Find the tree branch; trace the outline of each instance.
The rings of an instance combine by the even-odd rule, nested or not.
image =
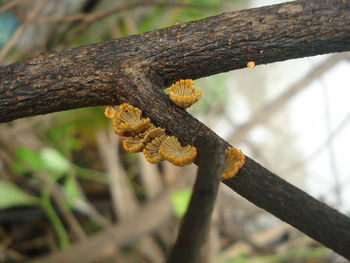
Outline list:
[[[193,190],[191,201],[182,222],[176,242],[171,252],[167,261],[169,263],[175,263],[179,262],[186,263],[191,263],[198,262],[201,247],[206,239],[210,223],[211,216],[215,202],[219,185],[221,172],[223,168],[224,158],[224,148],[221,142],[207,135],[208,136],[199,136],[197,142],[199,153],[198,165],[199,167],[195,184]]]
[[[182,143],[199,146],[197,138],[201,136],[209,136],[227,146],[230,145],[204,125],[184,111],[173,105],[162,90],[168,84],[182,78],[197,78],[221,72],[244,67],[247,61],[252,60],[259,64],[350,49],[350,2],[338,0],[309,0],[234,12],[151,32],[57,53],[43,54],[0,69],[0,121],[4,122],[23,117],[86,106],[116,104],[127,102],[140,108],[146,117],[150,117],[155,125],[165,128],[168,134],[177,136]],[[350,242],[350,219],[342,214],[320,202],[280,178],[246,156],[246,163],[237,175],[224,183],[252,202],[292,225],[336,252],[350,259],[350,251],[347,246]]]
[[[340,0],[326,1],[312,0],[295,2],[227,13],[138,35],[136,35],[57,53],[53,52],[39,55],[0,69],[0,122],[10,121],[18,118],[88,106],[119,104],[128,100],[128,95],[122,92],[128,88],[128,81],[123,74],[123,69],[136,66],[144,71],[158,75],[162,85],[157,87],[162,88],[181,78],[190,78],[194,79],[222,72],[245,67],[247,62],[251,60],[258,64],[268,63],[300,57],[350,50],[350,2]]]
[[[253,160],[246,156],[246,161],[244,165],[236,176],[228,180],[223,181],[226,185],[253,203],[293,226],[346,258],[350,259],[350,251],[347,246],[350,244],[350,232],[343,229],[350,229],[350,218],[344,215],[324,204],[282,179]],[[219,140],[226,147],[231,146],[203,124],[181,109],[173,105],[165,94],[159,89],[152,88],[158,85],[156,82],[148,82],[140,71],[133,72],[129,71],[130,87],[133,91],[138,90],[138,94],[133,102],[138,103],[145,115],[151,118],[155,125],[165,128],[168,134],[177,136],[184,144],[189,144],[199,147],[197,138],[201,136],[211,136],[213,141]]]

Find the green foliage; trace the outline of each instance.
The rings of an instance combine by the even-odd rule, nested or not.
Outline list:
[[[41,203],[42,207],[44,210],[54,229],[58,239],[59,249],[63,250],[69,247],[70,245],[68,235],[62,222],[57,214],[51,201],[50,195],[51,185],[49,184],[42,190]]]
[[[35,206],[39,204],[39,199],[25,192],[13,183],[8,181],[2,180],[0,180],[0,209],[4,209],[19,206]]]
[[[71,166],[69,161],[60,153],[56,150],[57,149],[47,147],[40,151],[40,156],[42,160],[45,164],[45,166],[47,170],[54,174],[58,175],[62,175],[68,172],[69,171]]]
[[[56,176],[60,176],[68,172],[71,166],[69,161],[60,153],[56,149],[47,147],[40,151],[40,152],[28,147],[23,147],[16,150],[16,155],[17,159],[12,166],[12,170],[17,173],[34,172],[40,172],[45,171],[50,173]]]
[[[12,170],[17,173],[24,173],[28,171],[44,171],[46,168],[45,162],[42,159],[39,152],[31,148],[27,147],[21,147],[16,150],[15,155],[17,159],[18,160],[14,162],[12,166]]]
[[[174,214],[179,218],[181,218],[185,213],[187,209],[188,205],[190,201],[192,190],[190,189],[181,189],[183,190],[179,190],[171,194],[171,201],[173,209]]]
[[[64,190],[66,198],[67,205],[71,208],[74,208],[75,206],[75,201],[79,200],[83,200],[84,198],[78,186],[76,179],[72,176],[68,176],[65,178],[64,185]]]
[[[155,29],[170,26],[175,24],[180,23],[201,19],[206,17],[210,15],[216,14],[220,12],[219,6],[222,1],[218,0],[184,0],[180,2],[183,4],[187,4],[190,6],[188,8],[180,7],[175,8],[165,7],[156,7],[144,17],[139,26],[139,33],[147,32]]]

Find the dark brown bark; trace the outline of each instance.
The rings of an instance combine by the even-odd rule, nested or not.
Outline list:
[[[212,211],[213,211],[224,162],[224,152],[225,148],[222,143],[213,136],[208,135],[204,136],[199,136],[196,141],[199,152],[201,153],[197,161],[199,167],[190,203],[186,213],[181,224],[178,236],[174,246],[169,255],[167,262],[170,263],[175,263],[179,262],[184,263],[194,263],[199,261],[200,250],[206,239],[208,233]]]
[[[195,78],[244,67],[250,59],[260,64],[300,57],[333,52],[350,50],[350,2],[338,0],[328,1],[313,0],[296,2],[230,13],[151,32],[57,53],[44,54],[4,67],[0,69],[0,121],[4,122],[23,117],[88,106],[116,104],[127,102],[138,107],[158,126],[166,128],[168,134],[175,135],[184,143],[199,146],[197,138],[201,136],[209,136],[227,146],[229,145],[196,119],[172,104],[162,90],[168,84],[182,78]],[[223,182],[252,202],[299,229],[306,234],[344,256],[350,259],[350,251],[347,247],[350,243],[350,219],[331,208],[323,204],[286,182],[246,156],[246,163],[237,176]]]
[[[138,68],[146,72],[156,74],[161,81],[161,88],[181,78],[190,78],[194,79],[222,72],[245,67],[247,62],[253,60],[257,65],[294,58],[350,50],[350,2],[340,0],[314,1],[297,1],[290,3],[228,13],[143,34],[136,35],[57,53],[53,52],[39,55],[0,69],[0,123],[23,117],[88,106],[118,104],[128,100],[130,96],[125,72],[126,68]]]

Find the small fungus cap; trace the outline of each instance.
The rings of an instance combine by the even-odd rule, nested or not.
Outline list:
[[[125,151],[133,153],[141,152],[145,146],[144,142],[144,138],[148,131],[146,131],[134,137],[127,137],[123,142],[123,147]]]
[[[126,151],[134,153],[139,152],[141,152],[148,142],[152,141],[153,139],[162,135],[165,133],[165,130],[161,128],[157,128],[153,125],[151,125],[151,127],[146,131],[134,137],[129,137],[125,140],[123,142],[123,147]]]
[[[104,115],[108,118],[114,118],[117,112],[117,111],[114,106],[108,106],[105,108]]]
[[[164,159],[162,155],[160,153],[160,147],[163,143],[166,138],[166,135],[164,134],[160,136],[155,138],[150,142],[147,144],[143,150],[143,153],[148,162],[152,163],[156,163],[163,160]]]
[[[249,61],[247,64],[248,69],[249,68],[251,68],[255,67],[255,62],[253,61]]]
[[[175,83],[169,88],[168,89],[169,98],[171,99],[173,103],[182,108],[187,108],[189,107],[200,99],[202,93],[201,89],[195,90],[193,80],[189,79],[185,79],[187,80],[180,80]]]
[[[232,177],[237,174],[240,168],[244,165],[245,161],[245,155],[239,150],[233,147],[230,147],[226,149],[225,153],[225,157],[224,168],[221,176],[223,179],[227,179]]]
[[[180,143],[176,137],[174,136],[170,136],[165,139],[163,143],[160,147],[160,154],[167,160],[178,166],[184,166],[189,164],[194,161],[197,156],[197,149],[193,146],[188,145],[184,147],[182,147]]]
[[[125,103],[120,106],[116,118],[113,122],[113,127],[116,133],[121,136],[135,136],[143,132],[148,129],[151,125],[150,118],[142,118],[142,112],[139,108],[131,106],[130,104]]]

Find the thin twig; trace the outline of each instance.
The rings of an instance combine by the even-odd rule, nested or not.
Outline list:
[[[86,240],[77,243],[67,250],[55,252],[45,257],[33,261],[32,263],[56,263],[67,262],[84,263],[95,262],[101,258],[101,256],[106,257],[115,254],[115,246],[119,247],[128,245],[133,241],[146,234],[158,228],[170,218],[172,212],[168,196],[170,192],[166,192],[158,199],[140,209],[137,214],[127,220],[123,220],[118,224],[111,227],[107,228],[102,232],[93,236]]]
[[[19,26],[15,32],[12,37],[1,50],[0,53],[0,63],[4,63],[2,62],[10,50],[12,49],[19,39],[27,26],[34,21],[35,18],[45,6],[47,0],[43,0],[38,2],[34,9],[30,12],[25,21]]]
[[[87,238],[85,233],[78,221],[72,213],[66,206],[65,202],[64,197],[61,190],[59,185],[55,182],[51,180],[53,179],[48,175],[44,173],[37,173],[36,175],[39,180],[45,185],[50,184],[51,186],[50,192],[54,201],[62,213],[63,216],[66,222],[69,227],[79,240],[84,240]]]
[[[313,81],[326,72],[336,64],[342,60],[347,58],[350,56],[346,53],[341,53],[333,55],[316,67],[304,78],[300,81],[295,84],[277,98],[270,103],[265,106],[261,109],[257,111],[253,118],[248,122],[236,130],[234,132],[229,138],[229,142],[234,145],[243,140],[248,133],[256,126],[264,121],[271,116],[274,112],[276,112],[302,90],[308,87]]]
[[[165,6],[177,8],[185,8],[206,9],[202,7],[197,5],[178,3],[167,3],[156,1],[147,1],[143,2],[140,2],[127,4],[122,6],[120,6],[107,10],[98,11],[94,13],[90,14],[80,14],[72,15],[68,20],[74,21],[77,20],[81,20],[85,22],[81,24],[74,29],[72,31],[64,42],[59,45],[58,49],[62,49],[74,41],[77,36],[83,32],[93,23],[109,16],[120,12],[134,8],[149,6]]]
[[[320,145],[307,157],[302,160],[296,162],[291,165],[280,173],[284,174],[288,174],[290,171],[298,169],[298,166],[309,162],[321,154],[326,147],[332,142],[345,127],[349,124],[350,120],[350,114],[349,112],[340,123],[328,136],[324,142]]]
[[[101,10],[93,13],[79,13],[62,17],[58,16],[51,16],[47,17],[43,16],[37,18],[36,21],[41,22],[71,22],[78,21],[93,22],[107,17],[116,13],[134,8],[150,6],[168,7],[183,8],[190,8],[194,9],[211,10],[201,6],[192,4],[164,2],[156,1],[146,1],[142,2],[131,3],[127,4],[110,9]]]
[[[135,216],[140,208],[140,205],[132,189],[132,187],[125,171],[120,163],[118,153],[118,146],[119,138],[114,133],[112,129],[111,130],[108,137],[104,131],[99,132],[97,136],[98,144],[102,158],[108,171],[108,176],[110,183],[110,189],[112,197],[112,202],[115,214],[121,220],[129,220]],[[149,235],[142,238],[143,246],[140,245],[140,243],[136,245],[136,249],[139,250],[144,254],[151,254],[158,259],[153,261],[159,262],[163,261],[161,258],[161,253],[156,253],[159,249],[158,245],[155,242]],[[143,247],[149,248],[144,251]]]
[[[333,140],[327,140],[328,144],[327,146],[328,150],[329,162],[334,182],[334,187],[333,191],[336,199],[336,205],[339,209],[340,208],[342,204],[342,186],[340,182],[340,178],[339,171],[336,160],[336,155],[334,149]],[[321,84],[325,108],[324,113],[324,117],[327,135],[329,138],[332,132],[331,123],[332,122],[331,117],[331,111],[329,99],[329,96],[326,85],[324,83],[321,78],[320,84]]]
[[[167,263],[174,263],[179,262],[186,263],[193,263],[198,262],[201,246],[203,245],[207,235],[211,216],[216,198],[220,179],[220,175],[223,168],[224,158],[224,146],[218,141],[209,136],[201,136],[198,138],[199,158],[199,167],[196,180],[193,191],[192,197],[186,213],[183,219],[175,245],[171,251]]]
[[[127,175],[125,171],[119,162],[118,154],[117,150],[118,144],[118,137],[114,134],[109,133],[109,137],[104,131],[98,131],[97,138],[98,146],[102,161],[106,167],[109,183],[112,200],[112,204],[115,215],[117,217],[120,219],[127,219],[132,217],[139,208],[139,204],[134,193],[132,192],[132,188],[128,179]]]

